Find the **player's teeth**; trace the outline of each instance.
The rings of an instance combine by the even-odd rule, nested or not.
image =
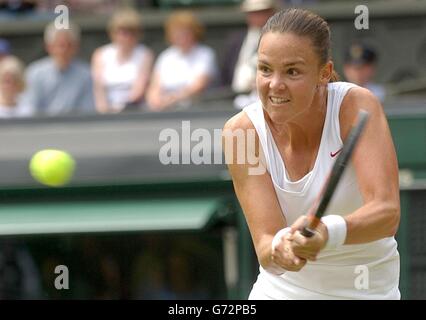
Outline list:
[[[271,101],[274,103],[278,104],[283,103],[289,101],[289,100],[281,98],[271,97]]]

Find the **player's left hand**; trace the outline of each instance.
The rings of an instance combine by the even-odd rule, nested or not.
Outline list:
[[[300,232],[304,226],[306,226],[308,220],[306,216],[301,216],[291,227],[291,235],[290,237],[292,245],[292,250],[296,256],[311,261],[315,261],[319,253],[324,247],[328,239],[328,234],[326,226],[322,223],[319,224],[315,231],[313,236],[309,238],[303,236]]]

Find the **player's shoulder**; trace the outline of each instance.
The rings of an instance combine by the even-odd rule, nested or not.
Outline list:
[[[350,89],[343,99],[340,109],[339,118],[341,133],[342,138],[346,137],[351,127],[356,120],[356,118],[360,110],[365,110],[370,114],[370,118],[369,122],[374,121],[380,121],[379,119],[385,118],[384,110],[378,98],[368,89],[357,86]]]
[[[238,130],[243,130],[254,129],[254,126],[247,114],[247,113],[243,110],[238,113],[226,121],[226,122],[223,129],[225,130],[229,130],[233,131]]]
[[[372,112],[374,113],[380,111],[382,108],[381,104],[378,98],[369,90],[365,88],[358,86],[354,86],[356,87],[351,88],[345,96],[342,102],[341,109],[341,113],[352,113],[357,114],[360,109],[363,109],[371,113]]]

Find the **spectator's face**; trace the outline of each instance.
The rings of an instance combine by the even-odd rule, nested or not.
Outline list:
[[[258,11],[252,12],[248,12],[246,18],[247,24],[251,27],[259,28],[263,27],[269,18],[273,15],[274,11],[271,9],[267,9],[265,10]]]
[[[65,32],[58,32],[50,43],[47,44],[47,51],[52,58],[53,58],[60,69],[64,69],[67,68],[75,56],[76,52],[77,52],[78,46],[77,42],[72,36]]]
[[[20,83],[15,75],[9,72],[7,72],[1,75],[0,76],[0,91],[2,96],[7,98],[9,100],[15,100],[16,96],[21,92],[21,87]]]
[[[186,52],[190,50],[196,42],[196,40],[193,32],[190,28],[179,26],[181,27],[174,28],[170,33],[170,39],[172,44],[180,48],[182,51]]]
[[[136,46],[138,42],[139,34],[138,30],[137,30],[130,28],[117,28],[113,33],[112,38],[113,42],[123,49],[128,50],[132,49]]]
[[[345,64],[344,69],[344,74],[346,79],[350,82],[354,83],[358,85],[363,86],[372,80],[374,76],[375,72],[375,66],[372,64]]]

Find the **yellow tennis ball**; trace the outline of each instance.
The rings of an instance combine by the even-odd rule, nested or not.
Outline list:
[[[43,184],[54,187],[62,186],[68,183],[72,177],[75,169],[75,161],[69,153],[59,150],[48,149],[46,150],[41,150],[32,156],[29,167],[30,172],[34,179]]]

